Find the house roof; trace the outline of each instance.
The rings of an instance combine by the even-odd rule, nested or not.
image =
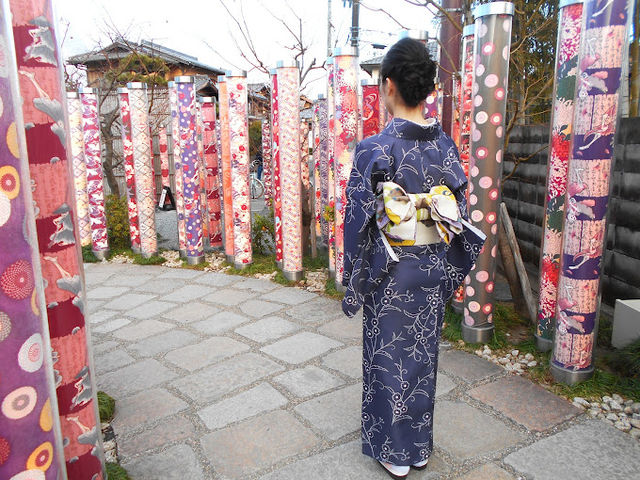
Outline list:
[[[364,70],[371,75],[373,75],[373,70],[380,68],[380,66],[384,58],[384,55],[379,55],[367,60],[360,62],[360,67]],[[437,41],[427,41],[427,48],[429,52],[431,57],[434,61],[439,62],[440,58],[440,49]]]
[[[214,75],[223,75],[225,70],[202,63],[195,57],[143,39],[139,44],[122,39],[123,40],[117,40],[110,45],[97,52],[88,52],[72,56],[67,59],[67,63],[74,65],[82,64],[87,65],[92,63],[97,64],[105,61],[105,54],[108,54],[110,58],[117,59],[125,58],[131,53],[133,49],[147,55],[160,58],[170,64],[175,64],[186,65],[210,71]]]

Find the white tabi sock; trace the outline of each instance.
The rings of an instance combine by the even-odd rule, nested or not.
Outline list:
[[[419,468],[424,466],[428,464],[429,459],[426,459],[426,460],[419,462],[413,465],[414,467],[418,467]]]
[[[380,462],[385,468],[393,474],[395,475],[402,476],[408,475],[410,468],[409,466],[396,466],[388,463]]]

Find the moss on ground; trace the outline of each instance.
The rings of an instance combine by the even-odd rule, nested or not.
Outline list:
[[[115,400],[103,391],[98,391],[97,393],[99,412],[101,422],[109,422],[113,418],[115,411]]]
[[[131,478],[128,474],[126,470],[118,464],[113,462],[107,462],[106,464],[107,480],[131,480]]]

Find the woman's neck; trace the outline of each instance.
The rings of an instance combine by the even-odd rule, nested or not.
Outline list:
[[[423,109],[423,103],[421,103],[416,107],[408,107],[404,105],[396,105],[393,114],[394,118],[405,119],[421,125],[427,125],[431,122],[424,119]]]

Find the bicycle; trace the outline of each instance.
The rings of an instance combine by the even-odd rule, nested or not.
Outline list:
[[[250,174],[250,191],[251,199],[257,199],[261,198],[264,194],[264,185],[262,181],[258,179],[257,174],[257,162],[253,161],[251,166],[252,168]]]

